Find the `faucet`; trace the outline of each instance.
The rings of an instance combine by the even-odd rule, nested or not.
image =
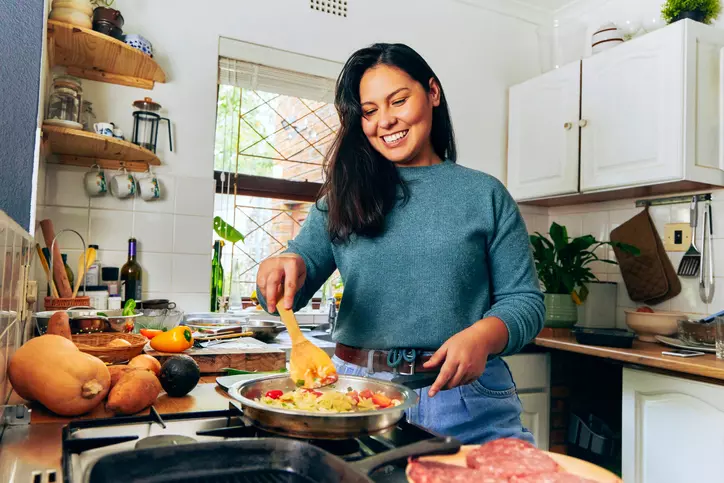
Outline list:
[[[336,300],[333,296],[328,299],[329,308],[328,315],[328,326],[327,333],[332,334],[334,330],[337,315],[336,304]]]

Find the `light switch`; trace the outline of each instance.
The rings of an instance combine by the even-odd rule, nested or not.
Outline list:
[[[683,252],[687,250],[691,242],[691,226],[687,223],[677,223],[675,224],[666,224],[664,228],[664,240],[665,250],[668,252]]]

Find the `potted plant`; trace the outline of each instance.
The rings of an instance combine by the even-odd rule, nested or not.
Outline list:
[[[537,273],[545,293],[546,318],[545,325],[549,327],[571,327],[577,322],[577,305],[584,302],[588,294],[585,283],[599,281],[589,265],[594,262],[617,264],[614,260],[602,259],[594,252],[601,246],[614,246],[638,256],[641,251],[630,245],[614,242],[598,242],[591,234],[569,239],[566,227],[553,222],[549,230],[550,240],[538,232],[530,236]]]
[[[722,8],[720,0],[667,0],[662,9],[662,16],[668,24],[684,19],[690,19],[707,24],[711,24],[719,15]]]

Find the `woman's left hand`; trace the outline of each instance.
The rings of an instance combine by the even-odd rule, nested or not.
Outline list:
[[[428,393],[429,397],[433,397],[444,388],[449,389],[470,383],[477,379],[483,374],[489,354],[502,352],[507,344],[508,336],[508,330],[500,318],[491,317],[481,320],[447,340],[422,367],[429,369],[441,366],[439,374]]]

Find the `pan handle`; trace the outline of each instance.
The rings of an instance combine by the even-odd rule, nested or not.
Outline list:
[[[377,455],[372,456],[356,462],[352,463],[356,469],[368,475],[377,469],[388,464],[414,456],[422,456],[436,454],[456,454],[459,450],[462,444],[457,440],[450,437],[437,437],[387,451]]]
[[[415,390],[431,386],[439,374],[438,372],[425,372],[423,373],[419,373],[412,375],[404,375],[398,376],[392,379],[391,382],[402,385],[410,389]]]

